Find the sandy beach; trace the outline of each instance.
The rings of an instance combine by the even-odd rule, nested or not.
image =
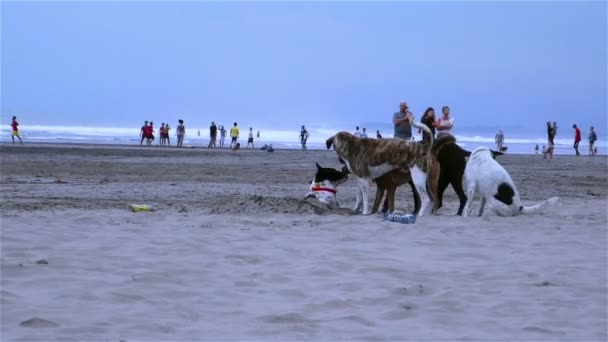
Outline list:
[[[456,217],[458,200],[450,187],[438,215],[418,218],[417,223],[407,225],[383,221],[379,215],[352,215],[347,209],[332,213],[312,206],[304,201],[317,162],[328,167],[341,167],[333,151],[276,150],[273,154],[258,150],[184,149],[128,146],[59,145],[0,145],[1,291],[1,340],[6,341],[56,340],[61,341],[182,341],[223,340],[292,341],[366,340],[383,341],[468,340],[607,341],[608,157],[560,156],[553,160],[544,160],[538,155],[504,155],[497,160],[509,171],[526,205],[559,195],[559,203],[542,214],[504,218],[487,211],[483,217]],[[350,180],[338,188],[338,197],[347,208],[354,205],[356,181]],[[408,186],[398,189],[396,209],[411,211],[414,203]],[[156,212],[130,212],[128,204],[154,204]],[[376,192],[372,184],[369,198]]]

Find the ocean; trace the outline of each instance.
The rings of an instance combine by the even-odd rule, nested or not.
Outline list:
[[[64,126],[20,125],[20,134],[23,139],[24,143],[62,143],[136,145],[140,143],[139,133],[140,127],[123,128],[79,126]],[[254,139],[256,149],[266,144],[272,144],[274,148],[285,149],[300,149],[299,136],[299,130],[260,129],[260,138]],[[540,149],[546,144],[546,138],[539,134],[538,136],[520,137],[510,139],[506,136],[504,145],[508,146],[508,153],[523,154],[534,154],[537,143]],[[480,134],[455,133],[459,145],[466,149],[471,150],[479,146],[495,148],[494,133]],[[342,129],[318,128],[307,128],[310,134],[307,146],[311,149],[325,149],[325,140]],[[208,127],[202,128],[187,128],[184,142],[184,146],[197,147],[206,147],[209,141],[208,134]],[[569,133],[567,138],[556,138],[555,154],[574,154],[572,138]],[[11,143],[11,135],[10,126],[0,127],[0,143]],[[596,143],[599,154],[605,154],[608,150],[608,140],[603,136]],[[248,131],[241,129],[241,137],[239,141],[242,147],[246,147]],[[588,154],[588,141],[584,138],[579,147],[579,151],[583,154]],[[175,129],[173,126],[170,138],[172,146],[176,143]],[[384,137],[391,137],[393,132],[384,132]],[[375,137],[375,132],[369,132],[370,137]],[[226,138],[226,143],[230,144],[230,138]],[[158,138],[153,143],[158,146]],[[415,139],[420,140],[419,134]]]

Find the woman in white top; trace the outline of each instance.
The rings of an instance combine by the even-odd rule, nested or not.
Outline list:
[[[448,134],[452,135],[451,131],[453,127],[453,123],[454,121],[453,117],[450,117],[450,113],[449,112],[450,110],[448,106],[443,106],[442,109],[442,117],[438,119],[437,124],[438,124],[436,129],[438,133],[437,134],[437,139],[444,135]]]

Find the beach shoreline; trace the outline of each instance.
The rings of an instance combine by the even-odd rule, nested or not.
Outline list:
[[[607,340],[608,157],[562,156],[546,161],[539,155],[507,154],[497,159],[509,171],[526,205],[559,195],[559,203],[542,214],[504,218],[487,213],[482,217],[456,217],[458,199],[451,188],[445,191],[444,204],[436,216],[420,217],[412,226],[388,222],[376,215],[365,216],[320,210],[303,201],[318,163],[328,167],[341,167],[334,151],[277,149],[274,153],[243,149],[235,153],[227,149],[146,147],[129,145],[65,144],[26,144],[22,146],[0,144],[1,294],[1,334],[5,340],[466,340]],[[354,205],[356,181],[352,179],[339,186],[338,196],[346,208]],[[411,190],[403,186],[397,192],[396,209],[410,212],[413,208]],[[130,212],[129,204],[151,204],[156,212]]]

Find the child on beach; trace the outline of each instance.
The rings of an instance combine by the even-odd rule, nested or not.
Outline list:
[[[22,140],[19,134],[18,128],[19,124],[16,119],[16,116],[13,116],[12,119],[11,128],[12,126],[12,134],[11,136],[13,144],[15,143],[15,138],[16,136],[19,140],[20,144],[23,144]]]

